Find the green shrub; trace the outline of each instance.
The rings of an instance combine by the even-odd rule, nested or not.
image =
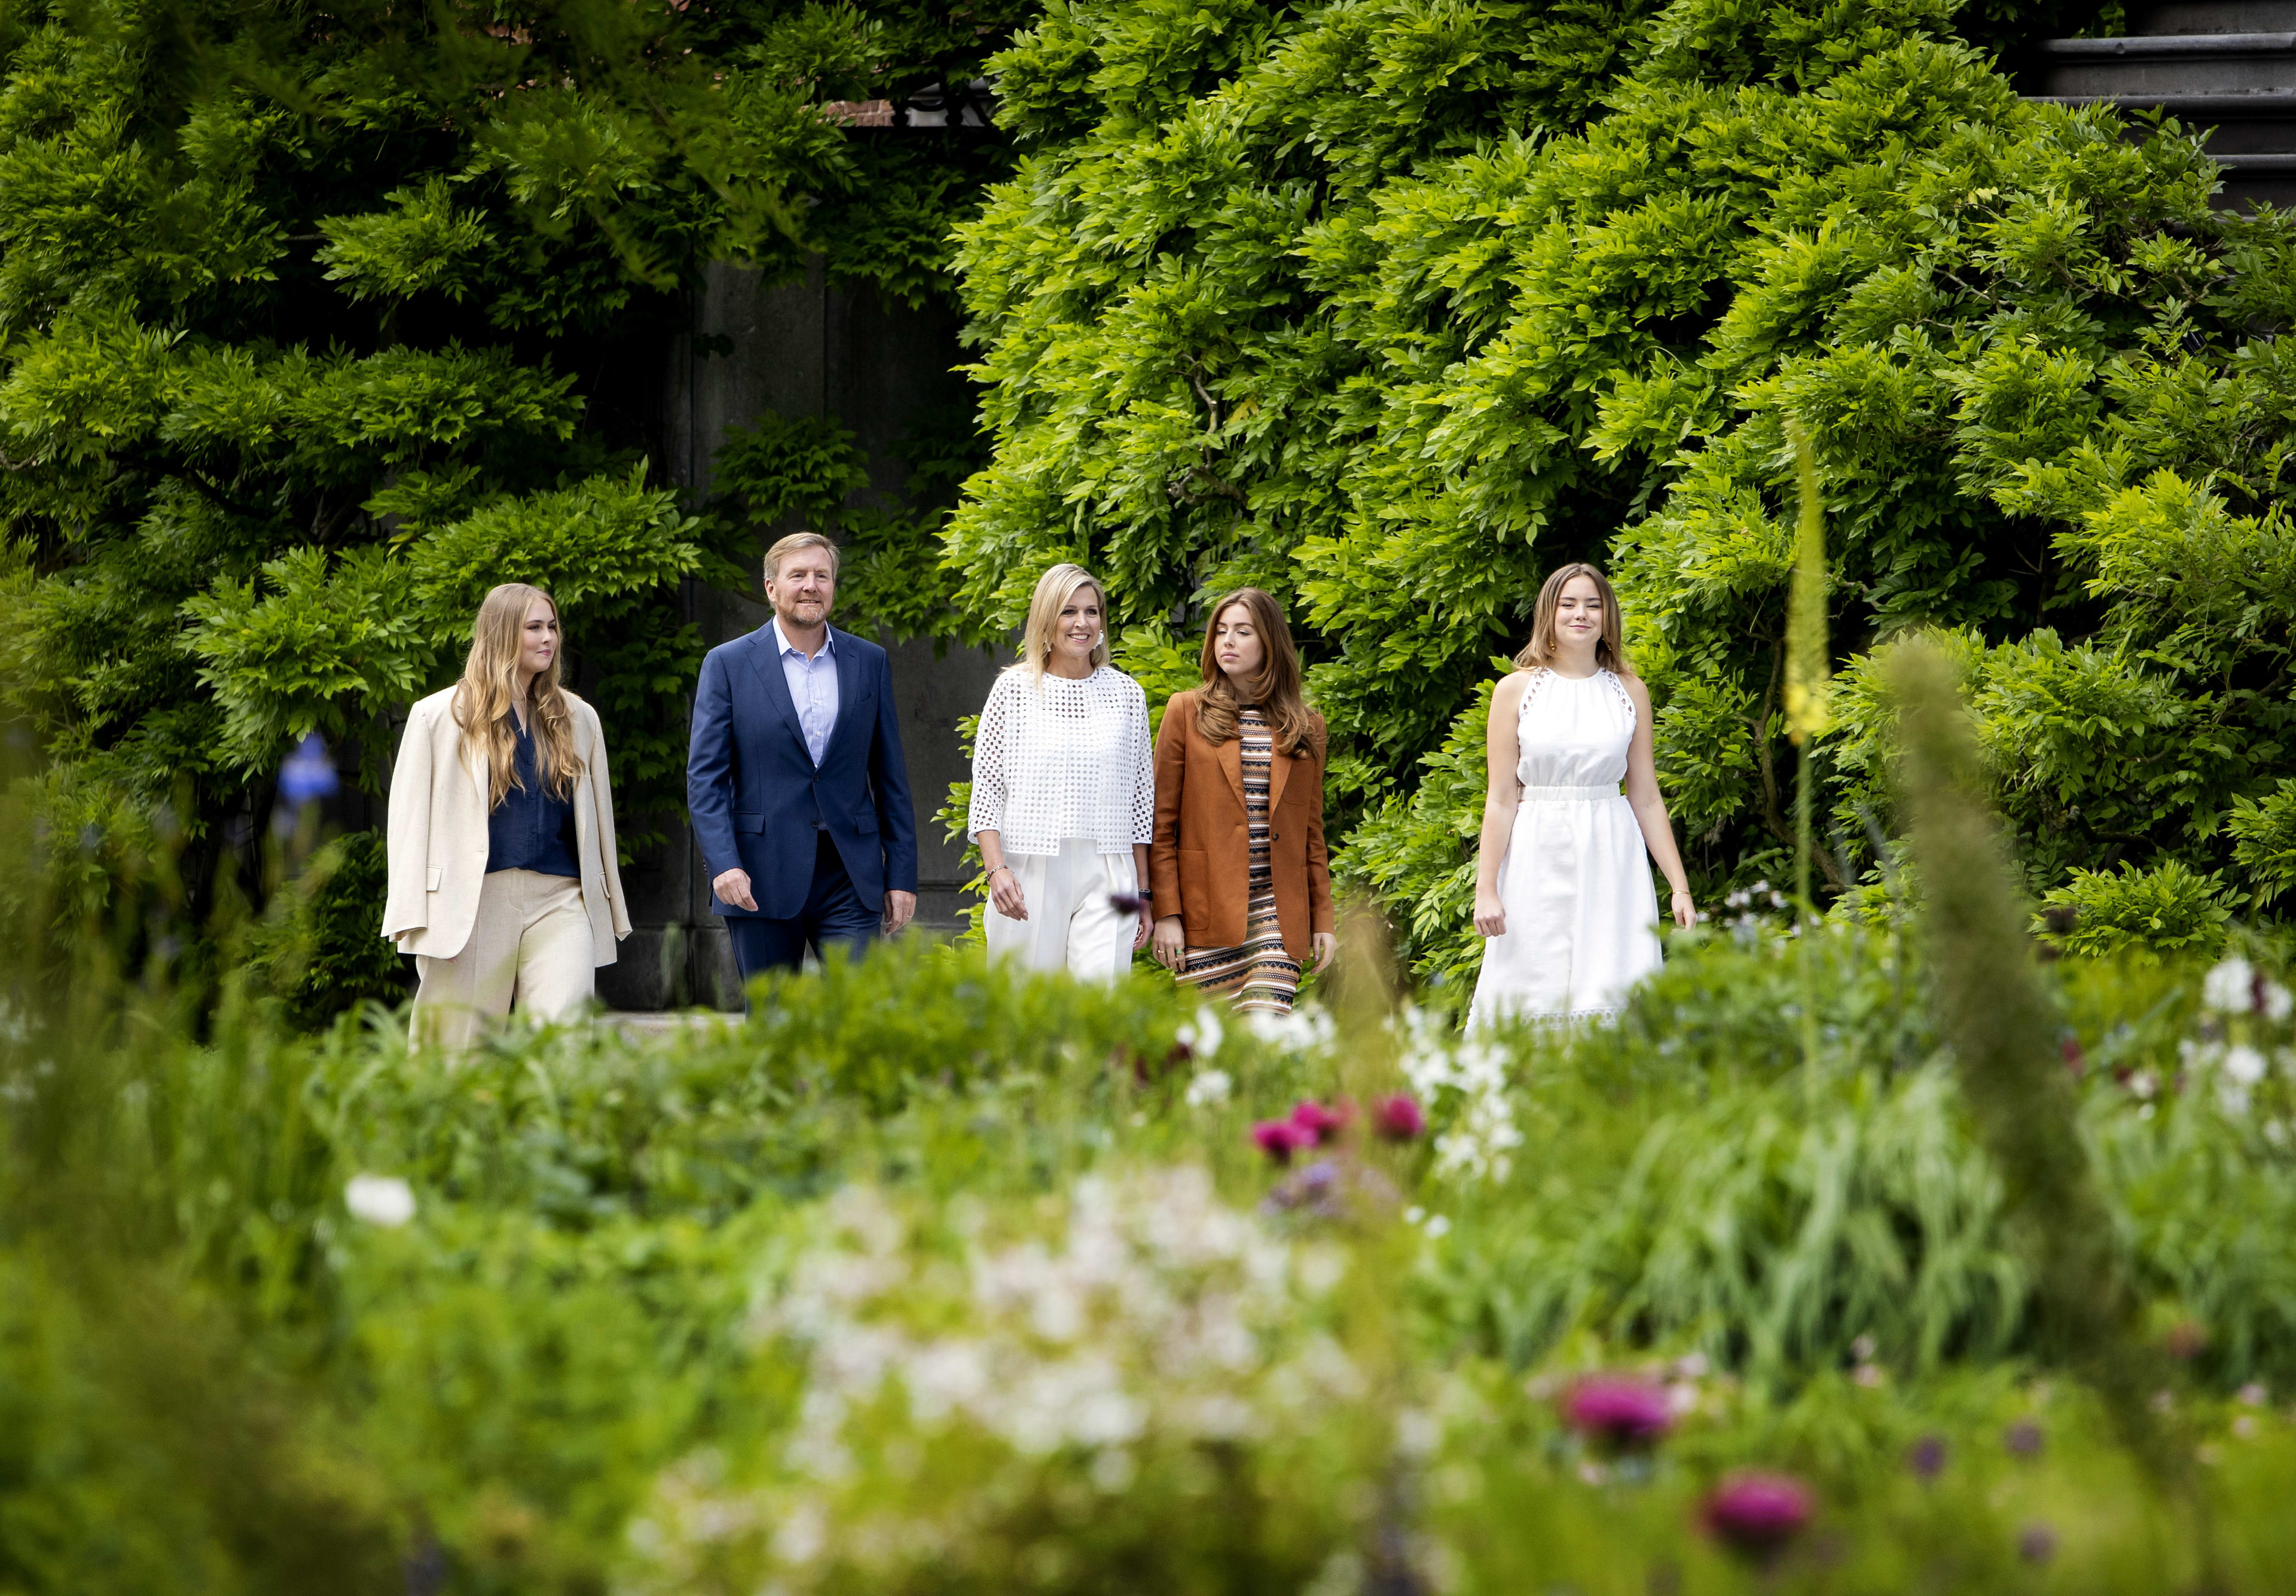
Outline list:
[[[2132,138],[2111,111],[2031,104],[1951,29],[1989,43],[2038,22],[2019,9],[1795,4],[1752,9],[1706,1],[1427,11],[1404,3],[1216,9],[1177,46],[1152,0],[1061,5],[998,59],[1011,117],[1030,154],[962,234],[960,258],[995,450],[945,539],[971,616],[1009,624],[1046,562],[1074,556],[1107,570],[1121,622],[1167,627],[1227,584],[1255,580],[1290,599],[1336,740],[1332,776],[1343,874],[1376,893],[1420,975],[1462,982],[1480,955],[1467,930],[1485,684],[1521,641],[1539,578],[1563,559],[1603,557],[1620,583],[1634,657],[1653,688],[1660,770],[1705,900],[1780,873],[1799,769],[1779,723],[1778,682],[1794,497],[1788,424],[1811,437],[1834,567],[1830,634],[1848,658],[1847,712],[1815,766],[1839,840],[1820,869],[1831,894],[1870,868],[1869,826],[1894,824],[1860,659],[1907,627],[1963,627],[1992,781],[2038,893],[2077,865],[2177,863],[2260,901],[2278,876],[2218,826],[2285,776],[2287,572],[2277,417],[2285,407],[2288,224],[2210,210],[2215,169],[2175,123]],[[2075,7],[2054,24],[2113,26]]]
[[[2046,893],[2034,929],[2046,930],[2053,916],[2070,916],[2070,929],[2051,939],[2069,952],[2107,956],[2133,947],[2169,953],[2211,954],[2223,944],[2231,911],[2223,901],[2224,888],[2215,874],[2196,875],[2179,861],[2171,860],[2149,871],[2125,860],[2119,870],[2089,871],[2074,867],[2066,884]]]
[[[410,976],[402,954],[377,934],[387,889],[387,863],[382,833],[368,830],[333,839],[318,849],[286,893],[275,899],[268,917],[254,927],[246,958],[270,991],[284,1000],[289,1021],[301,1028],[317,1028],[340,1011],[370,1000],[393,1006],[407,995]]]
[[[562,601],[570,677],[597,702],[611,748],[624,847],[644,849],[682,808],[685,699],[706,643],[681,599],[688,580],[753,588],[742,506],[681,506],[652,448],[663,342],[689,330],[687,296],[713,260],[787,278],[820,251],[831,279],[913,304],[944,292],[949,222],[1009,160],[995,140],[880,138],[840,128],[822,105],[973,79],[1021,9],[1003,0],[953,16],[903,0],[639,11],[592,0],[429,12],[355,0],[322,27],[200,1],[168,11],[102,0],[90,7],[31,4],[0,32],[0,611],[8,704],[38,737],[45,767],[34,774],[73,916],[105,908],[155,842],[175,851],[187,896],[153,939],[203,936],[218,901],[264,896],[261,838],[281,760],[309,731],[327,736],[349,782],[379,798],[406,704],[452,678],[479,596],[502,580],[541,581]],[[863,537],[857,599],[922,630],[937,597],[930,531],[962,465],[964,431],[913,440],[924,493]],[[318,987],[297,1012],[324,1016]]]

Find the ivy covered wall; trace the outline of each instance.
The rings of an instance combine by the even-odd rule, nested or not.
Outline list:
[[[972,616],[1010,621],[1046,559],[1074,556],[1110,575],[1129,664],[1160,694],[1185,683],[1201,598],[1245,580],[1286,595],[1312,657],[1311,687],[1335,730],[1342,872],[1394,914],[1422,973],[1464,973],[1480,955],[1469,928],[1484,703],[1545,571],[1570,557],[1603,559],[1620,583],[1633,653],[1655,696],[1662,779],[1706,899],[1784,870],[1795,758],[1779,727],[1780,642],[1792,526],[1792,422],[1813,437],[1832,548],[1843,720],[1814,756],[1833,831],[1827,892],[1869,890],[1890,819],[1873,654],[1906,628],[1943,628],[1960,642],[1993,776],[2035,888],[2079,903],[2095,938],[2265,909],[2296,872],[2296,754],[2284,737],[2292,585],[2281,482],[2296,375],[2280,339],[2296,301],[2287,224],[2212,211],[2213,169],[2185,134],[2020,102],[1986,45],[2118,21],[2090,10],[1718,0],[1567,0],[1562,4],[1102,0],[1054,4],[995,62],[1023,162],[963,234],[960,265],[996,451],[946,536]]]

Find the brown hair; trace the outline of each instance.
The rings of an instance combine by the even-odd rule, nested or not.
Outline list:
[[[540,599],[557,615],[555,602],[540,587],[510,582],[494,587],[484,598],[473,624],[472,646],[452,703],[453,718],[466,737],[476,741],[488,771],[489,808],[500,807],[513,788],[523,789],[515,763],[515,736],[512,718],[523,625],[534,600]],[[573,740],[571,712],[558,677],[562,645],[546,669],[533,677],[528,689],[528,722],[535,737],[537,770],[547,793],[569,798],[581,765]]]
[[[1217,745],[1237,735],[1237,712],[1246,706],[1258,706],[1269,725],[1275,750],[1291,757],[1321,751],[1321,725],[1303,700],[1299,656],[1283,610],[1267,592],[1247,586],[1225,595],[1209,611],[1199,664],[1205,683],[1197,705],[1197,728],[1206,740]],[[1218,662],[1214,636],[1220,619],[1230,607],[1245,607],[1263,645],[1263,662],[1257,675],[1239,692]]]
[[[1592,564],[1572,563],[1554,570],[1543,583],[1537,599],[1529,639],[1513,661],[1519,670],[1531,670],[1551,665],[1555,647],[1556,613],[1563,588],[1571,580],[1581,576],[1591,579],[1603,605],[1603,629],[1596,645],[1596,664],[1622,677],[1633,675],[1623,649],[1620,610],[1613,588],[1602,571]]]

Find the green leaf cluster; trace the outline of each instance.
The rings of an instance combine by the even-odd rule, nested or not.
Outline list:
[[[0,657],[11,712],[34,727],[46,760],[37,781],[78,912],[102,902],[127,854],[172,850],[190,891],[188,923],[208,924],[218,870],[258,901],[272,773],[299,738],[318,731],[359,788],[343,817],[353,827],[374,819],[404,707],[458,670],[477,601],[498,581],[540,582],[561,601],[572,682],[603,714],[628,849],[654,843],[683,802],[683,708],[705,640],[685,619],[684,584],[747,585],[733,559],[756,529],[719,506],[684,505],[664,481],[656,392],[705,266],[726,259],[784,276],[822,255],[833,279],[914,302],[947,272],[949,221],[1008,159],[993,138],[895,138],[848,127],[829,101],[905,96],[930,82],[970,80],[1009,34],[1014,0],[951,15],[904,0],[729,0],[699,4],[554,0],[413,9],[373,0],[330,6],[35,1],[0,25]],[[882,529],[886,580],[920,613],[939,595],[929,516]]]
[[[1150,0],[1055,5],[999,60],[1008,107],[1029,153],[961,235],[964,287],[996,450],[946,538],[969,611],[1010,623],[1046,562],[1073,557],[1106,572],[1127,623],[1165,623],[1241,580],[1287,596],[1335,743],[1333,796],[1350,834],[1339,868],[1385,904],[1423,975],[1472,967],[1467,918],[1488,662],[1519,646],[1539,579],[1564,559],[1600,558],[1620,586],[1633,661],[1652,687],[1662,781],[1704,897],[1781,873],[1800,764],[1783,726],[1784,635],[1794,545],[1793,431],[1810,438],[1829,556],[1836,721],[1808,751],[1833,836],[1821,887],[1838,893],[1874,867],[1870,837],[1894,826],[1877,654],[1906,630],[1945,629],[1960,639],[1989,777],[2037,891],[2082,868],[2177,859],[2255,904],[2285,886],[2263,806],[2290,775],[2282,470],[2290,414],[2288,225],[2210,210],[2217,174],[2191,130],[2026,103],[1970,40],[2113,24],[2095,12],[1852,4],[1355,3],[1191,9],[1185,27]]]

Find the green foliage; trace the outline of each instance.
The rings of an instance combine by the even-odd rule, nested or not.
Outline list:
[[[705,640],[682,619],[684,582],[736,583],[748,528],[682,505],[663,480],[650,391],[705,265],[727,258],[784,276],[825,249],[833,278],[915,301],[947,267],[948,223],[1005,159],[993,140],[878,138],[843,128],[822,104],[971,79],[1009,32],[1012,6],[975,7],[960,20],[900,0],[637,8],[591,0],[417,12],[367,0],[326,12],[105,1],[20,8],[0,37],[0,531],[9,697],[49,757],[37,779],[81,909],[101,902],[139,835],[171,832],[194,926],[232,890],[259,900],[270,772],[307,732],[322,732],[362,791],[353,821],[380,796],[404,705],[455,673],[476,601],[498,580],[540,581],[562,600],[570,670],[603,714],[627,849],[655,843],[683,802],[683,708]],[[880,536],[911,623],[935,602],[928,507]]]
[[[2209,954],[2223,946],[2230,911],[2222,900],[2222,885],[2214,875],[2198,876],[2173,858],[2149,872],[2124,860],[2119,870],[2092,871],[2073,868],[2067,884],[2046,893],[2034,928],[2045,929],[2054,910],[2070,914],[2070,929],[2052,940],[2068,951],[2106,956],[2128,950]]]
[[[317,1028],[343,1009],[368,1000],[394,1006],[406,996],[408,972],[396,948],[375,934],[374,904],[387,895],[387,858],[382,834],[368,830],[332,839],[316,851],[285,893],[274,895],[266,917],[250,929],[244,958],[268,994],[282,999],[288,1021],[300,1027]]]
[[[750,426],[731,426],[713,465],[722,514],[755,528],[761,542],[800,528],[824,532],[840,545],[840,608],[858,623],[882,626],[900,636],[956,637],[974,645],[987,639],[955,611],[953,580],[939,561],[935,534],[955,504],[957,486],[978,463],[978,441],[964,416],[928,415],[913,432],[897,440],[893,450],[908,471],[901,503],[891,508],[868,502],[870,471],[851,432],[832,418],[763,414]]]
[[[1481,1051],[1421,1018],[1390,1028],[1434,1117],[1426,1148],[1324,1150],[1377,1168],[1417,1222],[1353,1222],[1255,1207],[1277,1182],[1244,1130],[1306,1095],[1329,1099],[1378,1041],[1315,1021],[1218,1036],[1160,983],[1084,987],[914,945],[773,983],[747,1023],[709,1016],[669,1035],[579,1030],[503,1038],[452,1071],[409,1052],[397,1022],[294,1038],[231,1003],[197,1041],[160,998],[16,966],[0,1060],[10,1156],[0,1188],[0,1345],[6,1567],[26,1590],[307,1589],[312,1559],[334,1559],[336,1589],[397,1588],[397,1555],[435,1537],[457,1589],[1241,1589],[1356,1576],[1393,1533],[1475,1590],[1518,1589],[1525,1568],[1726,1592],[1744,1579],[1690,1527],[1699,1496],[1729,1468],[1786,1466],[1810,1480],[1848,1562],[1791,1565],[1816,1590],[2025,1588],[2015,1538],[2037,1518],[2060,1527],[2062,1569],[2090,1590],[2152,1592],[2188,1551],[2192,1532],[2033,1337],[2029,1272],[2004,1223],[2005,1188],[1938,1051],[1923,959],[1893,931],[1821,934],[1820,1065],[1796,1069],[1800,945],[1751,925],[1690,938],[1615,1027],[1517,1034]],[[2291,1000],[2265,969],[2148,967],[2132,978],[2069,958],[2039,976],[2089,1052],[2079,1099],[2114,1238],[2155,1323],[2203,1326],[2206,1346],[2166,1380],[2218,1463],[2203,1472],[2235,1592],[2276,1589],[2286,1516],[2262,1510],[2296,1473],[2296,1430],[2232,1391],[2293,1378]],[[1607,1458],[1561,1425],[1553,1402],[1578,1371],[1624,1365],[1664,1381],[1677,1428],[1647,1464]],[[395,1228],[346,1205],[355,1173],[406,1179],[415,1211]],[[1906,1474],[1906,1450],[1929,1436],[1946,1443],[1934,1481]],[[2013,1455],[2005,1428],[2044,1425],[2041,1454]],[[1185,1024],[1196,1057],[1167,1063]]]
[[[1459,978],[1477,957],[1465,928],[1486,662],[1517,646],[1540,576],[1562,559],[1602,557],[1620,586],[1634,661],[1652,684],[1661,777],[1706,900],[1779,870],[1796,768],[1780,716],[1793,500],[1789,422],[1811,439],[1833,570],[1827,628],[1844,665],[1836,728],[1815,746],[1829,893],[1873,868],[1868,825],[1894,825],[1866,657],[1906,628],[1955,628],[1965,639],[1990,780],[2037,893],[2081,868],[2177,861],[2263,902],[2279,877],[2248,863],[2223,827],[2290,773],[2284,495],[2287,223],[2210,211],[2214,169],[2176,124],[2130,137],[2110,111],[2029,104],[1968,45],[2114,23],[2094,8],[1585,4],[1554,7],[1319,4],[1204,12],[1185,30],[1149,0],[1057,6],[1000,59],[1007,113],[1031,152],[962,235],[964,288],[996,450],[946,539],[969,613],[1010,623],[1044,562],[1076,556],[1108,572],[1119,621],[1145,626],[1245,579],[1289,598],[1335,739],[1333,794],[1349,835],[1341,868],[1386,907],[1420,975]]]

